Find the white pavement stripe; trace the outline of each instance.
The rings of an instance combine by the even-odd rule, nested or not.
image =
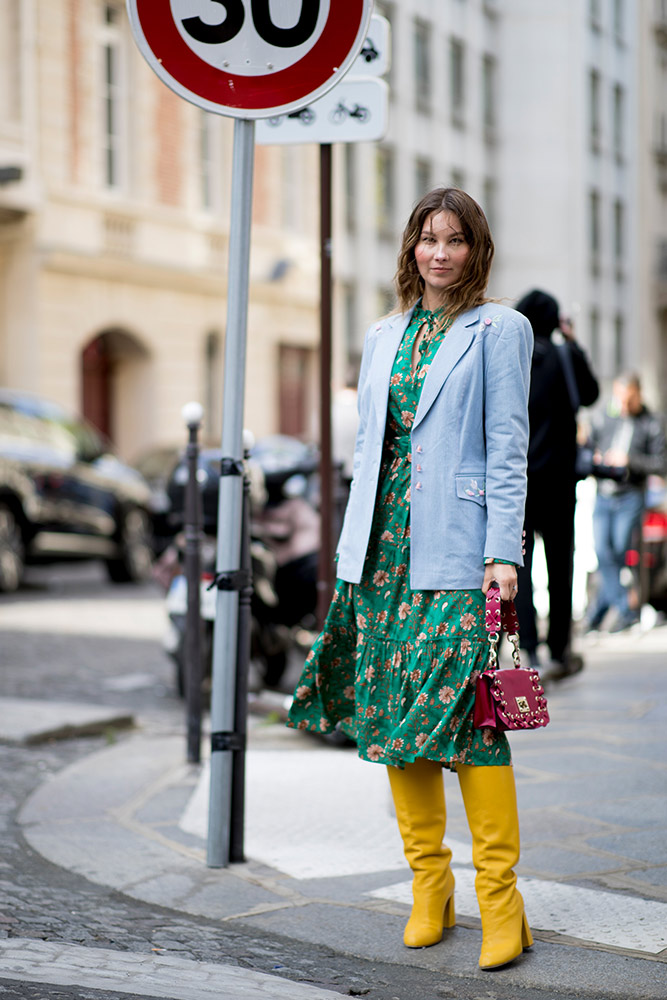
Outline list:
[[[402,845],[393,815],[389,786],[384,767],[369,766],[354,754],[343,754],[339,751],[319,750],[286,755],[274,751],[252,751],[247,756],[246,822],[245,843],[247,856],[275,868],[296,879],[329,878],[405,869],[405,860]],[[198,785],[180,821],[182,830],[204,839],[207,835],[209,782],[209,765],[203,768]],[[470,844],[447,839],[460,863],[472,863]],[[315,774],[319,787],[327,788],[327,807],[323,811],[321,792],[312,789]]]
[[[101,989],[140,996],[163,997],[173,1000],[340,1000],[341,994],[240,968],[185,960],[167,956],[138,954],[26,939],[0,939],[0,978],[53,985]]]
[[[530,878],[519,878],[519,888],[524,898],[529,923],[534,930],[554,931],[575,938],[604,945],[656,954],[667,948],[667,904],[629,896]],[[479,912],[474,889],[474,871],[453,866],[456,883],[455,908],[457,914],[479,917]],[[377,898],[412,904],[411,882],[404,882],[377,889],[367,894]]]

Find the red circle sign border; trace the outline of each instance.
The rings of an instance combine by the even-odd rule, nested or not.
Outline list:
[[[178,30],[169,10],[169,0],[158,3],[154,0],[132,0],[127,4],[134,6],[137,22],[152,57],[148,61],[164,81],[190,100],[236,116],[261,117],[304,106],[334,84],[333,76],[356,56],[354,45],[361,29],[370,18],[372,5],[363,0],[346,0],[345,23],[336,22],[331,8],[322,34],[311,50],[295,64],[276,73],[257,76],[245,76],[227,73],[203,61],[187,45]],[[320,54],[324,47],[327,54],[325,59]]]

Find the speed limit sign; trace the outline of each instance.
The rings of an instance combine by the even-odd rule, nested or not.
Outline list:
[[[373,0],[127,0],[133,34],[142,54],[159,77],[180,96],[209,111],[245,119],[263,118],[296,110],[322,96],[339,81],[358,55],[368,30]]]

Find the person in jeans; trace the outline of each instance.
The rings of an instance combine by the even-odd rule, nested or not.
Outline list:
[[[599,628],[609,610],[613,608],[617,614],[609,631],[623,631],[638,621],[638,609],[630,607],[628,590],[622,582],[621,573],[625,565],[626,552],[638,538],[641,528],[647,476],[654,474],[662,475],[665,469],[665,435],[661,420],[644,405],[638,375],[625,374],[614,381],[612,401],[605,414],[593,424],[589,443],[593,448],[594,475],[596,466],[607,466],[617,470],[617,478],[599,478],[593,518],[594,540],[599,572],[598,592],[587,613],[586,626],[588,630]]]

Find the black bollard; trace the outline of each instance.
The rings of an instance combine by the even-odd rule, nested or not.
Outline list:
[[[199,763],[201,758],[202,689],[202,627],[200,603],[201,560],[200,556],[201,534],[201,496],[198,483],[198,462],[199,452],[198,435],[202,417],[202,408],[197,402],[185,405],[182,412],[189,433],[186,455],[188,471],[185,492],[184,515],[184,533],[185,539],[184,568],[187,585],[187,605],[184,644],[184,660],[187,713],[187,760],[191,763]]]

